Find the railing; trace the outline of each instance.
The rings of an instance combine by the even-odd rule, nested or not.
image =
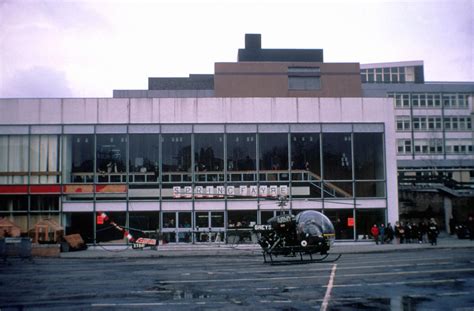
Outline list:
[[[127,173],[103,173],[101,172],[96,174],[97,182],[102,183],[123,183],[127,182]],[[130,183],[146,182],[144,183],[153,182],[157,182],[157,175],[153,172],[146,172],[144,173],[140,172],[134,173],[128,173]],[[94,172],[78,172],[76,173],[71,173],[71,181],[75,183],[92,183],[94,180]]]
[[[52,172],[34,171],[36,172],[32,172],[31,171],[30,176],[59,176],[62,174],[59,172]],[[0,172],[0,176],[28,176],[29,174],[28,172]]]
[[[97,173],[89,172],[75,172],[71,174],[71,182],[76,183],[94,183],[94,175],[98,183],[127,183],[127,176],[130,183],[151,183],[158,182],[158,175],[154,172],[134,172],[128,173],[102,172]],[[259,171],[227,171],[227,182],[257,182],[257,173],[260,181],[288,182],[290,179],[290,172],[287,170],[263,170]],[[321,177],[313,172],[305,170],[291,170],[291,181],[307,181],[324,192],[333,196],[340,195],[344,197],[351,197],[352,195],[336,185],[330,182],[324,182],[324,186],[320,186],[313,182],[321,181]],[[205,172],[195,172],[195,182],[222,183],[225,181],[225,175],[223,171],[209,171]],[[166,183],[183,183],[192,181],[192,173],[186,172],[162,172],[162,181]],[[62,172],[30,172],[31,176],[60,176]],[[25,177],[29,175],[28,172],[0,172],[0,176],[21,176]]]

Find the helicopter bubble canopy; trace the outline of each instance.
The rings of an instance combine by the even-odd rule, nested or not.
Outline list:
[[[327,238],[331,244],[334,242],[335,236],[335,232],[334,227],[328,217],[321,213],[313,210],[309,210],[298,213],[295,218],[297,234],[300,236],[323,237]]]

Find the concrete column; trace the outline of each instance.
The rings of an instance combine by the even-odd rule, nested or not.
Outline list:
[[[444,217],[446,232],[449,234],[451,234],[450,230],[449,221],[451,218],[453,214],[452,213],[452,201],[450,197],[446,196],[445,195],[443,199],[444,215],[446,217]]]

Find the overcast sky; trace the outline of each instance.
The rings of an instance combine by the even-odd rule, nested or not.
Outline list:
[[[474,0],[416,0],[396,1],[374,0],[358,1],[329,0],[325,1],[281,0],[168,0],[0,0],[0,97],[112,97],[112,89],[147,89],[147,77],[184,77],[191,73],[214,73],[214,62],[233,62],[237,60],[237,50],[244,47],[244,33],[261,33],[263,48],[285,48],[324,49],[324,61],[329,62],[353,62],[368,63],[415,60],[423,60],[425,65],[425,80],[430,81],[474,81]]]

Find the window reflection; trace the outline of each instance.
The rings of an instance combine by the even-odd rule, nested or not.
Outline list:
[[[163,228],[176,228],[176,213],[174,212],[167,212],[163,213]]]
[[[43,195],[33,195],[35,196],[31,196],[31,205],[30,209],[36,211],[59,211],[59,203],[60,199],[59,196]]]
[[[323,133],[323,154],[324,174],[324,178],[328,180],[352,180],[352,166],[351,143],[351,133]]]
[[[209,216],[208,212],[196,212],[196,227],[199,228],[208,228],[209,226]]]
[[[264,133],[260,135],[259,143],[260,149],[260,170],[288,170],[288,135],[285,133]]]
[[[354,133],[354,162],[355,178],[365,180],[382,179],[384,178],[383,145],[383,137],[382,133]]]
[[[97,162],[98,182],[126,182],[126,148],[127,140],[126,135],[114,134],[109,135],[97,135]]]
[[[218,171],[223,171],[223,155],[224,151],[223,144],[223,134],[195,134],[195,172]]]
[[[227,139],[227,143],[228,171],[254,171],[256,168],[256,143],[255,134],[246,133],[244,134],[228,134]]]
[[[300,133],[291,135],[291,166],[292,170],[303,170],[308,171],[314,173],[313,175],[319,179],[320,179],[320,142],[319,133]]]
[[[183,174],[183,172],[191,172],[191,134],[164,134],[162,137],[162,166],[163,172],[170,173],[163,176],[163,182],[182,181],[191,181],[191,174]]]
[[[130,158],[129,162],[130,178],[130,182],[156,182],[159,174],[159,140],[157,135],[147,134],[142,134],[140,135],[130,135],[130,145],[129,150]]]
[[[63,153],[64,170],[63,175],[67,182],[78,183],[88,182],[93,183],[94,159],[94,135],[79,134],[77,135],[67,135],[64,139],[64,155]]]

